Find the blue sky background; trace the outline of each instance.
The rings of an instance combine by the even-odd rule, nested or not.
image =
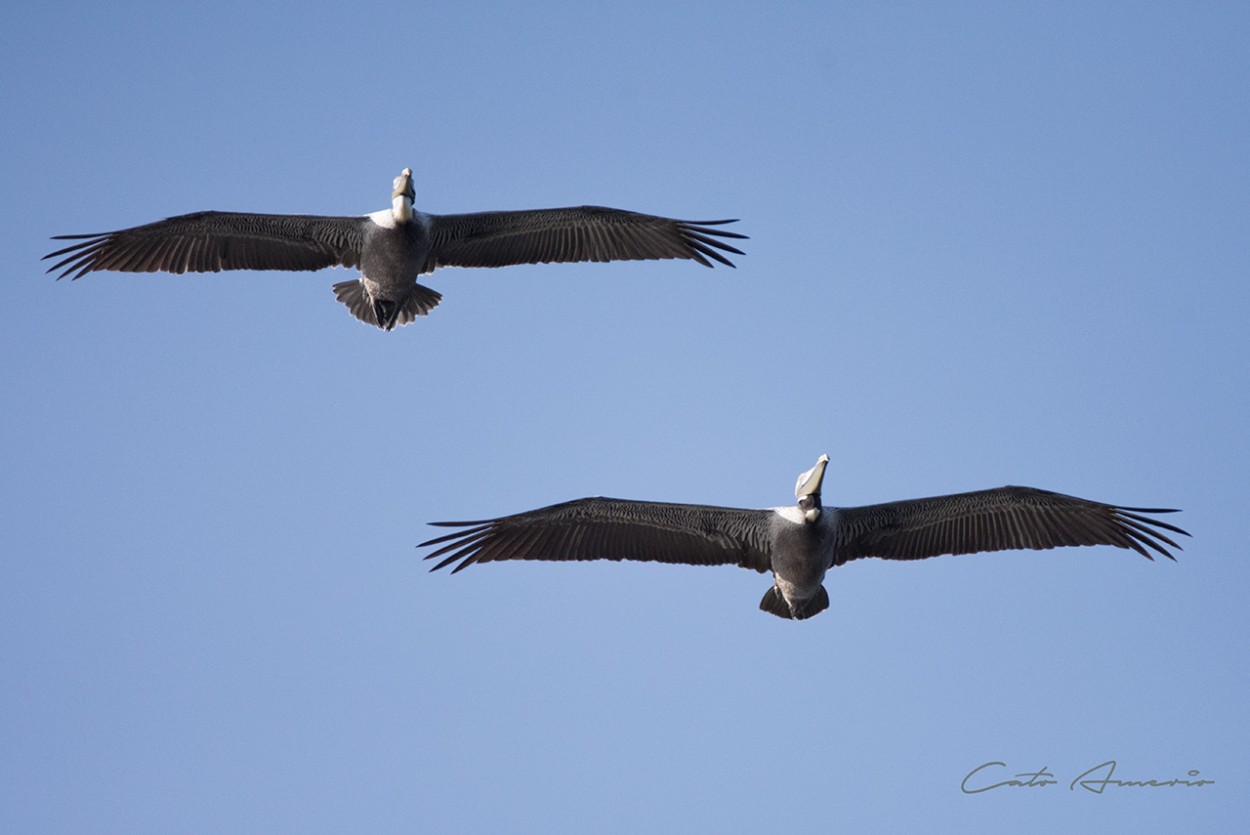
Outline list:
[[[44,4],[12,8],[0,33],[6,294],[1,310],[0,823],[7,832],[617,832],[1234,830],[1248,812],[1246,475],[1250,242],[1250,13],[1243,4],[585,4]],[[1018,483],[1126,505],[1182,507],[1175,520],[1195,534],[1175,564],[1108,548],[850,564],[829,576],[830,610],[807,623],[783,622],[756,609],[770,579],[733,568],[516,563],[429,575],[414,545],[432,534],[426,521],[501,515],[591,494],[765,508],[791,502],[794,477],[828,451],[827,503],[853,505]],[[413,167],[419,208],[440,213],[594,203],[686,218],[738,217],[750,240],[736,270],[651,262],[439,271],[427,282],[446,296],[430,317],[389,335],[354,321],[329,290],[349,274],[92,275],[73,284],[43,275],[49,235],[117,229],[199,209],[355,214],[386,207],[394,175]],[[1069,792],[1078,773],[1114,758],[1119,779],[1174,779],[1196,769],[1215,786]],[[1048,768],[1060,785],[962,795],[962,776],[991,760],[1013,773]]]

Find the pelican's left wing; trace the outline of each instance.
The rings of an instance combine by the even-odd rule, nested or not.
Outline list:
[[[1034,488],[1009,486],[1002,488],[850,508],[839,508],[834,560],[835,566],[856,558],[918,559],[942,555],[1018,549],[1042,550],[1065,546],[1108,545],[1131,549],[1153,560],[1148,548],[1174,560],[1166,546],[1181,549],[1164,531],[1188,535],[1183,529],[1143,514],[1171,513],[1175,510],[1120,507]]]
[[[427,216],[430,226],[431,245],[425,271],[429,272],[439,266],[492,267],[520,264],[562,262],[671,259],[690,259],[710,267],[709,258],[729,266],[734,266],[721,251],[741,255],[741,251],[720,239],[746,239],[745,235],[714,228],[736,220],[684,221],[597,206]]]

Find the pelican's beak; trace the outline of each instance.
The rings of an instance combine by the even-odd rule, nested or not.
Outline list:
[[[795,490],[796,498],[801,499],[806,496],[820,496],[822,482],[829,459],[828,454],[823,454],[818,460],[813,468],[799,476]]]
[[[415,200],[415,189],[412,179],[412,170],[406,167],[399,176],[394,181],[392,199],[405,196],[410,200]]]

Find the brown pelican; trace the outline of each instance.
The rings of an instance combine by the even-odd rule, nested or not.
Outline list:
[[[822,507],[821,485],[829,458],[823,454],[812,469],[799,476],[795,490],[798,505],[768,509],[746,509],[601,498],[584,498],[510,516],[470,522],[437,522],[433,525],[463,528],[417,546],[441,546],[424,558],[444,557],[431,571],[460,560],[453,573],[473,564],[501,560],[635,560],[702,565],[729,564],[774,574],[774,584],[761,600],[760,609],[783,618],[807,619],[830,606],[823,582],[827,569],[863,557],[910,560],[949,554],[1086,545],[1109,545],[1133,550],[1153,560],[1148,548],[1174,560],[1165,546],[1181,548],[1162,531],[1190,535],[1179,527],[1142,515],[1176,512],[1172,510],[1121,507],[1029,487],[1008,486],[995,489],[849,508]]]
[[[57,236],[53,239],[79,242],[44,256],[44,260],[63,257],[47,271],[76,279],[97,269],[127,272],[217,272],[223,270],[316,270],[336,265],[359,269],[361,278],[332,285],[336,296],[358,319],[389,331],[428,313],[442,299],[439,293],[416,282],[417,277],[441,266],[496,267],[516,264],[587,261],[691,259],[711,268],[711,260],[734,266],[721,252],[744,254],[720,238],[745,239],[744,235],[713,228],[733,220],[684,221],[597,206],[442,215],[414,211],[412,171],[406,167],[394,181],[391,208],[362,216],[276,215],[203,211],[108,233]]]

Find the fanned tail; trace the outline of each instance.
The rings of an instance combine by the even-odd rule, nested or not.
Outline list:
[[[355,279],[334,284],[332,288],[337,299],[344,304],[357,319],[388,331],[413,322],[417,316],[426,316],[441,300],[441,293],[419,284],[414,284],[403,300],[372,299],[361,280]]]
[[[807,619],[827,609],[830,602],[826,589],[821,585],[816,595],[805,601],[793,611],[775,584],[764,595],[759,608],[764,611],[782,618],[800,620]]]

